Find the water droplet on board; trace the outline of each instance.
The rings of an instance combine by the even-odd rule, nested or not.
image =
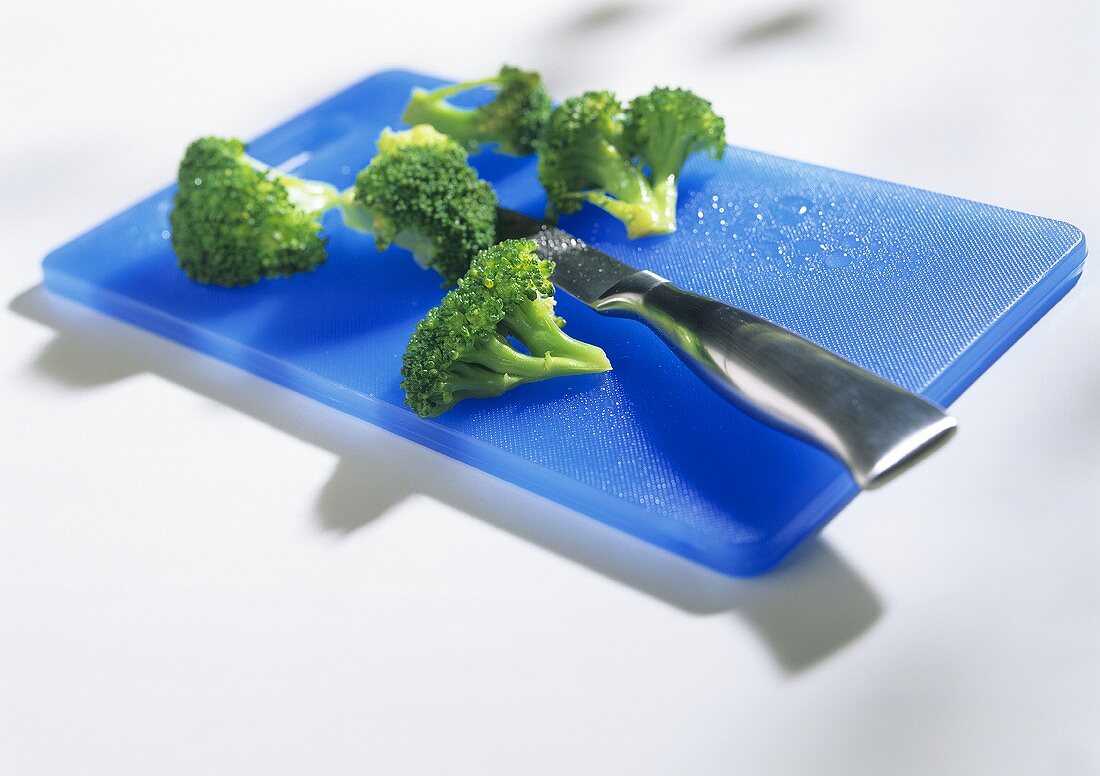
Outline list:
[[[818,238],[803,238],[794,243],[794,254],[800,258],[807,259],[817,256],[826,248]]]
[[[780,246],[777,241],[764,239],[754,242],[753,247],[756,253],[761,259],[770,260],[776,259],[780,252]]]
[[[777,199],[775,210],[775,217],[781,223],[787,225],[795,225],[801,222],[809,212],[812,203],[803,197],[793,196],[784,196]]]

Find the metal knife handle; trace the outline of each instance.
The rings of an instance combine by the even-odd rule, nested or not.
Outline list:
[[[956,431],[956,420],[935,405],[773,323],[710,298],[687,292],[654,273],[642,270],[621,281],[602,294],[593,306],[601,312],[640,318],[670,344],[684,362],[727,399],[768,422],[789,431],[830,452],[846,464],[859,486],[872,489],[904,470],[947,440]]]

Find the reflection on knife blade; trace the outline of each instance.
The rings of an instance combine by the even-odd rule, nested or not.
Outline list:
[[[548,223],[505,208],[498,208],[497,233],[498,240],[530,238],[537,244],[540,255],[555,262],[555,270],[552,279],[555,285],[590,306],[594,306],[608,290],[626,278],[637,273],[637,269],[615,259],[588,245],[582,240]]]

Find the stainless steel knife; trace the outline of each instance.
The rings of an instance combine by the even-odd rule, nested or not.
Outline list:
[[[768,423],[800,437],[829,452],[845,464],[860,487],[871,489],[894,477],[947,441],[956,430],[957,421],[936,405],[840,357],[793,332],[743,310],[682,289],[658,275],[620,262],[559,228],[517,212],[501,208],[498,212],[498,240],[529,237],[536,242],[540,255],[555,262],[554,284],[602,314],[638,318],[656,332],[690,368],[726,399]]]

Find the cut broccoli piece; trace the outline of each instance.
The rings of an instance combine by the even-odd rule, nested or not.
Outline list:
[[[548,194],[548,215],[576,212],[585,200],[602,208],[623,222],[630,238],[675,231],[674,213],[663,212],[642,169],[632,161],[632,155],[625,143],[622,105],[611,92],[593,91],[568,99],[554,109],[539,141],[538,175]]]
[[[411,125],[428,124],[453,138],[473,153],[478,152],[483,144],[496,143],[498,152],[515,156],[524,156],[534,152],[534,144],[550,112],[551,100],[538,73],[504,65],[496,76],[431,90],[414,89],[402,120]],[[488,86],[497,91],[494,99],[479,107],[471,109],[457,107],[446,100],[450,96],[479,86]]]
[[[193,141],[180,164],[178,189],[170,217],[173,244],[180,267],[195,281],[232,287],[311,270],[326,260],[325,239],[320,235],[323,213],[337,207],[348,227],[374,234],[380,251],[395,243],[412,251],[420,265],[435,267],[450,284],[462,276],[476,252],[492,244],[495,233],[496,198],[490,186],[478,178],[461,146],[426,125],[401,133],[384,132],[379,141],[379,153],[353,186],[341,192],[329,183],[302,179],[273,169],[247,155],[242,141],[209,137]]]
[[[611,368],[605,353],[598,347],[571,338],[561,329],[565,322],[554,314],[553,263],[539,258],[533,240],[508,240],[478,254],[466,275],[417,326],[404,355],[402,372],[407,404],[422,418],[439,415],[464,398],[495,397],[519,385],[552,377],[603,372]],[[529,351],[524,353],[514,347],[508,337],[512,337]]]
[[[393,243],[410,250],[420,265],[436,269],[448,283],[453,283],[465,273],[473,257],[494,242],[497,198],[489,184],[481,180],[467,162],[467,152],[458,143],[427,125],[419,125],[409,130],[397,133],[385,130],[378,142],[379,153],[358,176],[355,185],[355,199],[371,217],[371,228],[381,251]]]
[[[724,120],[714,112],[710,102],[685,89],[657,87],[648,94],[637,97],[631,103],[626,113],[625,134],[627,148],[649,169],[649,181],[662,212],[669,213],[674,220],[677,201],[677,183],[680,172],[688,157],[696,153],[706,153],[716,159],[721,158],[726,149],[725,126]]]
[[[538,143],[540,181],[547,190],[550,216],[577,211],[585,201],[595,204],[625,223],[629,238],[670,233],[676,230],[677,179],[684,162],[693,153],[705,151],[718,158],[725,149],[724,122],[713,111],[709,103],[686,90],[660,88],[634,100],[627,111],[610,92],[589,92],[566,101],[553,110]]]
[[[346,222],[356,221],[358,208],[348,192],[341,193],[328,183],[306,180],[272,169],[247,155],[240,140],[207,137],[196,140],[189,146],[179,167],[179,184],[170,218],[172,242],[180,267],[195,281],[231,287],[250,284],[265,278],[287,276],[313,269],[326,260],[325,239],[320,236],[322,213],[334,207],[343,209]]]

